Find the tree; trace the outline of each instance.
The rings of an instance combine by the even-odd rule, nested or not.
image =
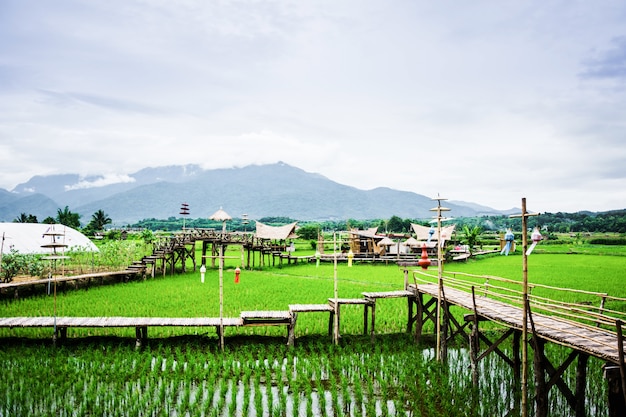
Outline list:
[[[63,210],[58,208],[57,214],[56,221],[60,224],[76,229],[80,228],[80,214],[76,213],[72,213],[66,205]]]
[[[102,231],[106,225],[112,223],[111,218],[101,209],[97,211],[92,215],[92,219],[87,227],[95,231]]]
[[[319,231],[319,226],[315,224],[310,224],[312,225],[307,225],[300,227],[297,231],[298,236],[302,239],[311,240],[317,240],[318,235]]]
[[[470,227],[464,224],[463,228],[463,232],[466,241],[469,247],[470,253],[472,253],[474,246],[477,244],[478,238],[482,231],[479,226]]]
[[[19,223],[38,223],[37,217],[35,215],[31,214],[21,213],[14,221],[14,222]]]

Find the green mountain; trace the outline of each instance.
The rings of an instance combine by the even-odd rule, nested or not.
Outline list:
[[[394,215],[404,218],[431,218],[433,214],[430,210],[436,205],[430,198],[419,194],[385,188],[362,190],[334,182],[319,174],[311,173],[280,162],[275,164],[249,166],[238,168],[204,170],[196,165],[172,166],[145,169],[130,175],[113,178],[95,176],[83,178],[73,174],[50,176],[38,176],[17,186],[11,193],[0,189],[0,221],[11,221],[21,213],[34,214],[40,219],[56,215],[56,209],[68,206],[71,211],[79,213],[83,223],[87,223],[95,211],[102,209],[118,225],[132,223],[142,219],[178,217],[182,202],[189,203],[191,218],[208,217],[221,207],[233,217],[239,217],[245,213],[252,219],[271,216],[284,216],[301,220],[358,219],[388,218]],[[478,210],[464,205],[449,203],[453,217],[471,217],[477,215]],[[489,209],[480,205],[480,215]],[[495,209],[489,214],[502,214]]]

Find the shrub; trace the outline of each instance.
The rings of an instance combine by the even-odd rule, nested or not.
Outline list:
[[[626,245],[626,239],[622,238],[593,238],[595,239],[590,239],[588,243],[590,244],[605,245]]]
[[[24,258],[17,250],[11,249],[9,253],[5,254],[2,259],[2,274],[5,282],[11,282],[14,277],[18,275],[25,265]]]

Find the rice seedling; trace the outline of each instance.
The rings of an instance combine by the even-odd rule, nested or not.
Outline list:
[[[140,350],[130,348],[134,330],[69,329],[67,345],[54,350],[48,345],[49,330],[0,330],[4,348],[0,364],[6,371],[0,381],[0,416],[68,413],[66,404],[73,404],[73,411],[88,410],[97,415],[137,415],[138,410],[145,415],[279,415],[371,415],[504,415],[515,404],[512,370],[493,354],[480,362],[481,381],[477,390],[472,385],[467,353],[461,345],[444,368],[435,362],[428,340],[416,347],[411,336],[403,333],[406,322],[406,304],[401,300],[386,300],[377,304],[377,338],[374,346],[362,333],[362,311],[354,309],[342,314],[342,340],[338,346],[332,345],[326,334],[328,322],[321,314],[303,315],[297,325],[308,327],[308,334],[291,349],[281,345],[285,329],[249,329],[254,340],[241,340],[242,329],[228,329],[225,352],[217,351],[214,332],[195,332],[185,328],[151,329],[148,344]],[[203,286],[194,273],[64,293],[58,299],[64,315],[88,316],[109,315],[148,316],[213,316],[218,313],[216,275],[211,270]],[[313,264],[265,271],[244,271],[241,284],[225,283],[225,312],[236,317],[242,309],[285,309],[289,303],[324,303],[332,293],[332,267],[322,264],[318,269]],[[609,261],[591,266],[595,257],[574,255],[531,256],[530,280],[562,286],[561,282],[624,296],[624,288],[616,282],[624,263]],[[360,297],[360,292],[403,288],[403,275],[397,267],[355,265],[352,269],[339,268],[341,297]],[[511,256],[453,265],[462,272],[482,273],[514,278],[521,274],[519,259]],[[587,390],[587,415],[606,416],[606,386],[599,361],[590,360]],[[13,302],[2,301],[2,315],[51,315],[51,298],[42,296]],[[572,414],[559,392],[550,392],[550,405],[560,416]],[[568,354],[563,349],[550,345],[546,353],[557,362]],[[563,377],[571,385],[576,378],[570,369]],[[460,320],[464,311],[452,311]]]

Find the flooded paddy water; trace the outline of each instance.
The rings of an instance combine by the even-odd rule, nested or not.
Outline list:
[[[373,344],[365,337],[346,337],[337,347],[324,337],[305,337],[294,347],[284,346],[282,338],[256,338],[252,341],[229,340],[223,353],[218,350],[212,340],[202,337],[191,337],[165,341],[153,340],[141,350],[135,350],[124,341],[108,338],[80,340],[55,349],[43,341],[11,340],[4,346],[0,364],[4,372],[0,382],[0,416],[31,415],[79,416],[86,415],[201,416],[427,416],[431,415],[466,416],[505,415],[516,403],[516,386],[511,368],[494,354],[480,362],[480,382],[478,387],[473,387],[468,352],[463,348],[450,349],[445,364],[435,361],[432,345],[427,342],[417,347],[409,334],[383,335]],[[589,416],[607,416],[605,384],[594,363],[590,361],[587,412]],[[551,393],[550,401],[555,415],[568,416],[571,412],[559,394]]]

